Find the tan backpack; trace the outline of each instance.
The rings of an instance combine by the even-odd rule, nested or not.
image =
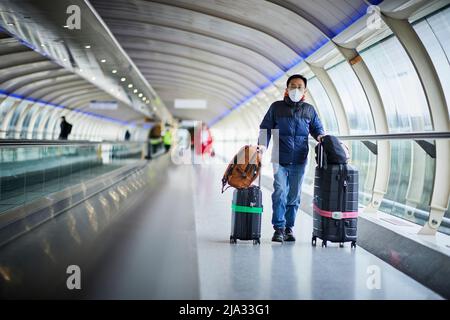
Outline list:
[[[231,186],[239,189],[248,188],[260,173],[261,167],[262,151],[256,146],[246,145],[242,147],[229,164],[222,179],[222,193]],[[227,188],[224,187],[228,184]]]

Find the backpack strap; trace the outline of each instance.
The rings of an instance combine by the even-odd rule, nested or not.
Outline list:
[[[252,168],[256,167],[256,163],[255,165],[253,162],[256,158],[258,154],[258,150],[257,153],[256,151],[250,160],[249,158],[249,163],[245,169],[244,171],[246,174],[250,172]]]
[[[227,190],[230,186],[229,185],[226,189],[225,186],[227,183],[230,175],[233,170],[234,167],[237,163],[237,154],[233,159],[232,163],[229,164],[227,170],[226,170],[224,175],[222,179],[222,193]]]

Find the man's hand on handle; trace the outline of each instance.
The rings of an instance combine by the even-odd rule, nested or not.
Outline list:
[[[323,138],[325,135],[319,135],[317,136],[317,140],[320,144],[321,143]]]

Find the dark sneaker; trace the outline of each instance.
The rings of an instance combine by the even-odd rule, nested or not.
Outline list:
[[[290,228],[286,228],[285,230],[284,241],[294,241],[296,240],[293,234],[293,230]]]
[[[280,228],[276,228],[274,234],[272,238],[272,241],[277,242],[283,242],[284,240],[284,229]]]

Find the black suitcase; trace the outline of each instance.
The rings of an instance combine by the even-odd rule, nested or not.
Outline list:
[[[260,244],[261,230],[261,221],[263,209],[262,202],[262,193],[259,186],[251,186],[248,188],[234,190],[232,206],[232,219],[231,228],[230,243],[237,243],[237,240],[253,240],[253,244]]]
[[[351,248],[356,247],[357,233],[358,199],[358,173],[357,169],[347,164],[331,164],[323,163],[322,151],[319,147],[318,154],[318,165],[315,170],[314,189],[313,212],[313,226],[312,243],[315,247],[317,238],[323,239],[322,246],[326,246],[328,241],[340,243],[340,247],[343,247],[344,242],[351,242]]]
[[[343,164],[339,165],[333,164],[329,164],[323,168],[316,167],[315,171],[314,186],[314,202],[320,209],[328,211],[358,211],[358,173],[357,169],[350,165]]]

